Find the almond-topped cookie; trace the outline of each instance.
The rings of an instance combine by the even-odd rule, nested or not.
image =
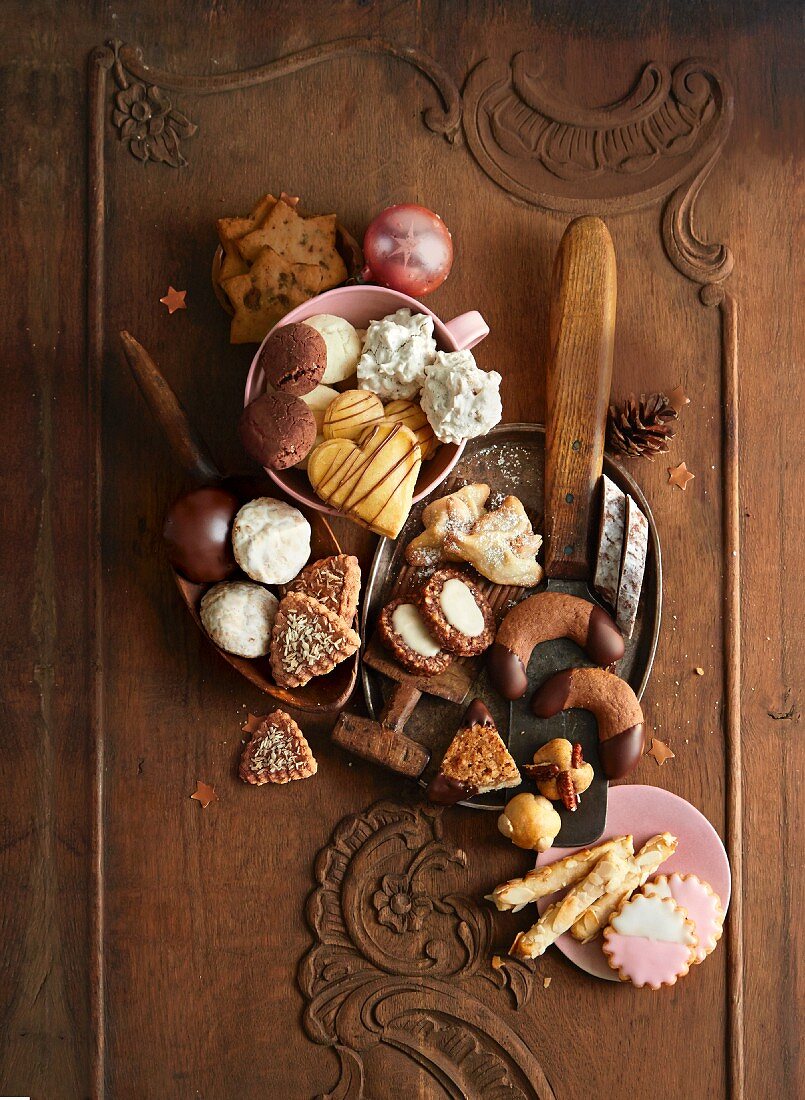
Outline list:
[[[351,656],[360,646],[360,636],[324,604],[301,592],[290,592],[283,598],[278,609],[271,638],[270,659],[273,676],[278,685],[290,688],[303,686],[313,678],[331,672],[337,665]]]
[[[422,616],[428,628],[443,648],[452,653],[464,656],[476,655],[487,649],[494,639],[495,625],[493,612],[486,598],[472,578],[460,569],[445,567],[435,571],[427,581],[421,593],[419,603]]]
[[[416,604],[409,598],[401,597],[394,600],[383,609],[378,620],[378,633],[383,643],[407,671],[420,676],[433,676],[445,671],[452,659],[451,655],[444,651],[429,631]]]
[[[357,609],[361,583],[361,572],[358,560],[355,556],[340,554],[321,559],[306,566],[289,586],[288,591],[302,592],[323,604],[345,622],[351,626]]]
[[[242,755],[238,775],[243,781],[252,785],[281,784],[310,777],[317,772],[317,763],[303,733],[294,720],[284,711],[278,709],[258,720],[256,726],[248,724],[244,729],[253,734]],[[250,723],[256,721],[250,717]]]

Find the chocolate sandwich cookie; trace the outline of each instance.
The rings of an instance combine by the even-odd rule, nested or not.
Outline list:
[[[423,618],[428,628],[444,649],[461,656],[469,656],[481,653],[492,643],[495,627],[493,612],[486,598],[478,586],[465,572],[456,568],[447,567],[435,571],[429,578],[420,595],[420,607]]]
[[[451,664],[452,656],[444,651],[428,629],[416,604],[409,597],[400,597],[388,604],[381,612],[378,623],[378,633],[383,643],[406,670],[418,676],[434,676],[444,671]]]

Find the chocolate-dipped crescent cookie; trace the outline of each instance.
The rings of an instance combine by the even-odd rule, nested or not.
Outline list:
[[[644,745],[643,713],[638,699],[628,683],[614,674],[600,668],[574,668],[554,674],[536,691],[531,701],[531,709],[538,718],[550,718],[561,711],[577,708],[590,710],[597,719],[601,764],[604,772],[610,780],[622,778],[634,769],[642,756]]]
[[[522,697],[529,687],[526,672],[533,649],[542,642],[566,637],[576,642],[596,664],[605,667],[621,659],[624,653],[623,637],[611,617],[597,605],[569,594],[545,591],[531,596],[519,603],[506,615],[488,652],[487,663],[492,681],[497,689],[505,698],[512,700]]]

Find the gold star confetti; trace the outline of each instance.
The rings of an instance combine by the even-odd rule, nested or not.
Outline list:
[[[682,385],[678,385],[666,395],[671,405],[677,413],[681,412],[684,406],[690,403],[690,399],[687,395]]]
[[[543,978],[543,988],[548,989],[553,979],[549,976]]]
[[[205,810],[212,801],[220,801],[213,787],[199,780],[197,783],[197,788],[195,792],[191,794],[190,798],[198,801]]]
[[[242,731],[251,735],[257,731],[263,722],[266,716],[265,715],[261,716],[254,715],[249,712],[247,720],[241,728]]]
[[[695,475],[689,471],[684,460],[676,467],[672,468],[668,468],[669,480],[670,485],[678,487],[684,491],[690,481],[694,479]]]
[[[187,291],[178,291],[170,285],[167,294],[159,300],[167,307],[169,314],[172,314],[178,310],[187,308],[185,299]]]
[[[283,201],[287,206],[295,207],[299,202],[299,196],[292,196],[287,194],[286,192],[282,191],[280,197],[280,201]]]
[[[503,962],[502,958],[498,955],[493,955],[491,963],[493,969],[498,970],[502,968]]]
[[[662,742],[652,737],[651,747],[647,754],[654,758],[659,767],[669,760],[675,758],[675,754]]]

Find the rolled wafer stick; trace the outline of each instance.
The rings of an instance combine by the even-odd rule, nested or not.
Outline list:
[[[592,847],[576,851],[554,863],[536,868],[520,878],[513,879],[499,885],[485,898],[494,903],[499,911],[518,911],[528,904],[559,890],[575,884],[585,876],[602,856],[617,849],[626,854],[633,854],[633,840],[631,836],[621,836],[610,839]]]
[[[582,913],[607,892],[617,890],[628,871],[628,863],[633,861],[633,857],[624,855],[620,848],[615,848],[600,858],[586,876],[572,888],[564,897],[547,908],[539,921],[526,932],[518,934],[510,950],[511,955],[521,958],[538,958],[560,936],[571,928]]]
[[[662,833],[651,838],[634,857],[633,866],[627,873],[625,879],[616,890],[609,891],[596,901],[580,916],[571,929],[572,935],[583,944],[595,938],[621,903],[627,897],[646,882],[649,877],[655,873],[660,865],[673,854],[677,846],[677,838],[669,833]]]

